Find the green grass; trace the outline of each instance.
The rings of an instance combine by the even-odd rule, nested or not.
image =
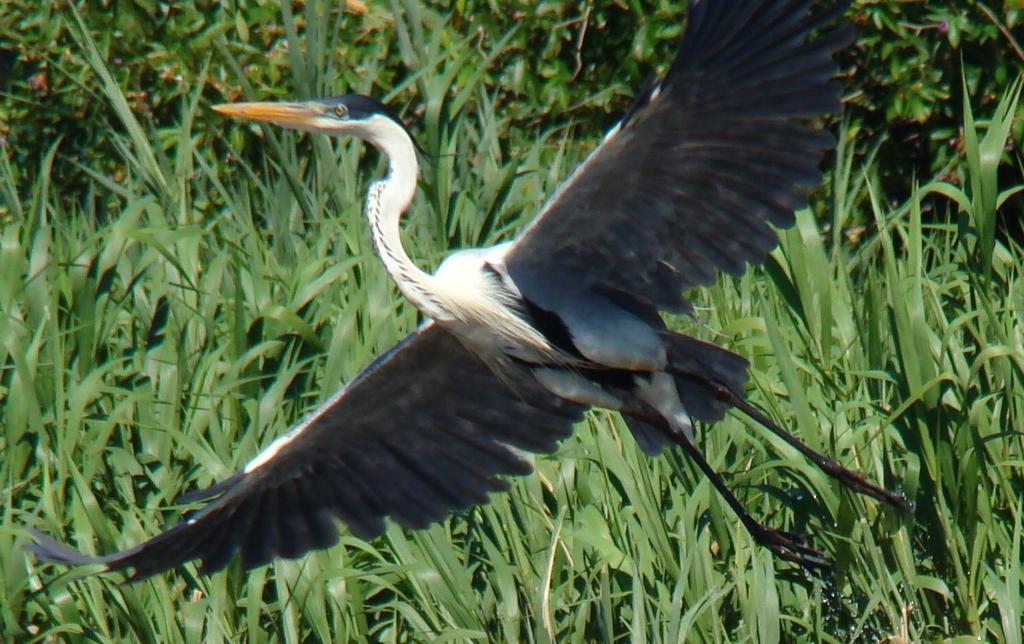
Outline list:
[[[1020,86],[1013,86],[989,122],[966,115],[965,154],[953,183],[925,183],[912,195],[880,195],[877,166],[853,167],[854,145],[844,139],[829,183],[830,220],[820,223],[804,211],[764,268],[693,294],[699,314],[673,323],[746,355],[753,362],[750,397],[813,446],[909,495],[917,510],[908,517],[845,492],[782,442],[732,417],[701,432],[704,450],[756,516],[775,526],[809,532],[839,566],[834,579],[814,581],[757,547],[697,470],[677,454],[647,460],[612,413],[593,412],[556,454],[536,458],[537,472],[483,506],[419,533],[392,528],[371,543],[346,534],[333,549],[254,570],[198,577],[194,565],[137,584],[36,563],[21,550],[29,524],[93,553],[131,546],[177,520],[176,496],[227,476],[417,323],[416,311],[402,301],[372,253],[360,210],[366,185],[383,170],[377,157],[356,144],[301,139],[269,128],[262,133],[264,160],[242,153],[225,162],[190,137],[193,122],[217,118],[197,99],[183,101],[179,128],[153,133],[135,118],[88,37],[79,29],[80,48],[104,83],[105,99],[119,119],[107,132],[122,154],[125,177],[95,176],[91,193],[71,197],[49,181],[52,152],[40,168],[15,168],[0,155],[0,494],[0,638],[99,641],[525,640],[530,641],[830,641],[967,638],[1021,643],[1024,420],[1024,251],[1000,234],[998,209],[1018,186],[1000,186],[996,172],[1001,155]],[[534,142],[512,129],[477,81],[495,51],[477,52],[472,42],[450,43],[435,18],[410,4],[396,27],[414,75],[394,91],[417,97],[416,133],[432,155],[407,229],[410,254],[429,268],[451,248],[506,240],[531,217],[593,142],[555,129]],[[295,57],[295,76],[308,88],[332,87],[322,68]],[[875,222],[857,245],[844,244],[845,221]],[[372,67],[362,79],[367,92],[376,82]],[[226,136],[247,126],[221,122]]]

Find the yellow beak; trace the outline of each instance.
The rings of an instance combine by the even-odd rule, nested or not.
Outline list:
[[[213,107],[214,111],[229,116],[243,119],[259,121],[287,127],[314,127],[315,119],[322,115],[322,109],[319,105],[306,103],[268,102],[250,102],[244,103],[221,104]]]

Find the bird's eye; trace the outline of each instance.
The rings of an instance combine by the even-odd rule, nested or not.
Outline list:
[[[348,115],[348,108],[343,105],[337,105],[334,109],[335,115],[339,118],[346,118]]]

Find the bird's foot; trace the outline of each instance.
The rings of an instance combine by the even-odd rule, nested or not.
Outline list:
[[[906,513],[911,511],[910,505],[902,492],[894,492],[872,483],[864,473],[847,468],[833,459],[821,456],[821,460],[815,461],[822,471],[831,477],[839,481],[851,490],[890,505]]]
[[[812,547],[806,535],[775,529],[755,522],[747,527],[755,541],[783,560],[798,564],[813,574],[817,574],[832,570],[832,563],[824,554]]]

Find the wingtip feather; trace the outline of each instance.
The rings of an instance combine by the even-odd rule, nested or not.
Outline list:
[[[86,555],[34,528],[29,527],[25,530],[33,540],[23,546],[24,550],[33,554],[38,560],[49,563],[78,566],[106,564],[105,558]]]
[[[239,471],[224,480],[203,488],[184,493],[175,499],[175,504],[182,505],[190,504],[202,501],[208,501],[221,496],[237,485],[245,476],[245,472]]]

